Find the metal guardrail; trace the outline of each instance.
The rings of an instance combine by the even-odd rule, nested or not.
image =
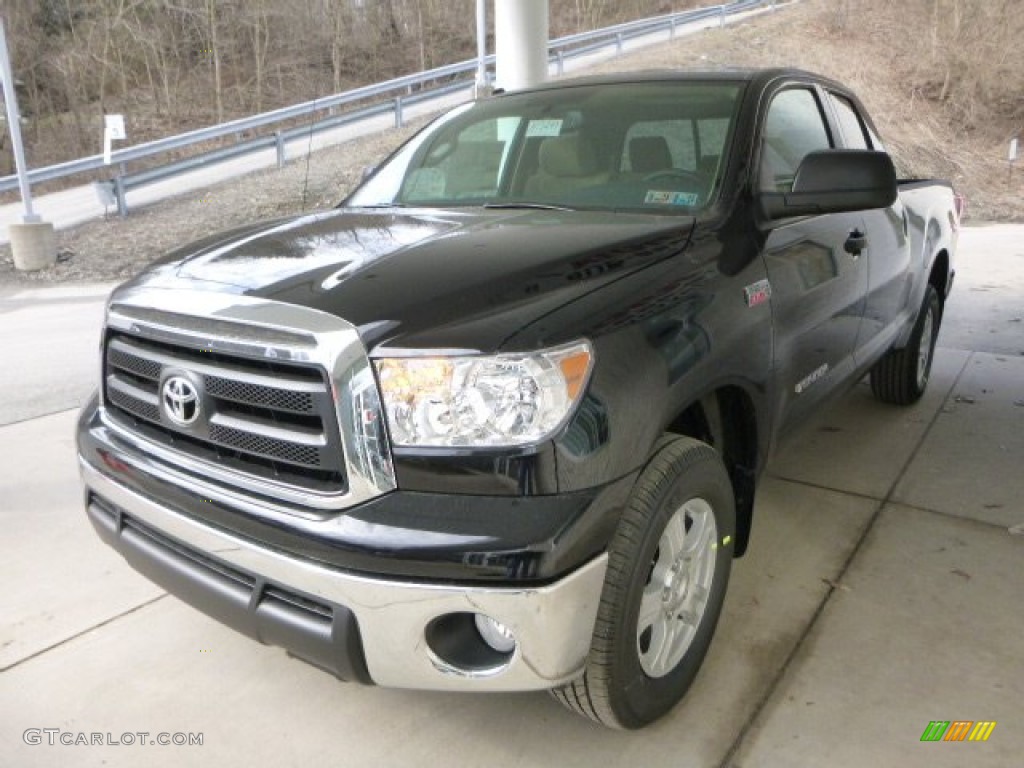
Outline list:
[[[275,147],[279,168],[286,162],[286,145],[288,141],[388,112],[394,112],[396,128],[403,124],[403,106],[470,87],[478,65],[477,59],[473,59],[404,76],[267,112],[113,151],[109,166],[100,154],[32,170],[27,173],[30,185],[103,169],[119,170],[111,180],[99,183],[115,201],[121,215],[127,215],[126,190],[175,176],[200,166]],[[645,19],[560,38],[550,42],[548,48],[549,62],[561,75],[565,60],[615,45],[620,54],[625,40],[666,30],[673,35],[677,26],[718,17],[724,25],[726,17],[767,5],[775,6],[775,0],[738,0],[734,2]],[[128,163],[231,136],[237,137],[235,144],[131,174],[126,171]],[[298,118],[326,112],[330,115],[325,119],[248,139],[240,138],[243,134]],[[0,192],[17,189],[17,175],[0,177]],[[339,115],[332,114],[337,108],[375,99],[380,101]],[[494,65],[494,54],[486,58],[487,66]]]

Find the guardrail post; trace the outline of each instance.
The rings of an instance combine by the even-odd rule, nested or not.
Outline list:
[[[280,169],[284,167],[285,161],[285,145],[281,131],[275,131],[274,135],[275,139],[275,143],[277,163],[277,167]]]
[[[403,114],[402,97],[398,95],[394,100],[395,124],[395,128],[401,128],[403,125]]]
[[[556,51],[557,70],[557,74],[560,76],[564,74],[564,51],[560,49]]]
[[[720,6],[719,17],[720,27],[724,27],[726,22],[726,9],[724,5]]]
[[[670,39],[674,39],[676,32],[676,17],[673,15],[670,20]]]
[[[123,218],[127,217],[128,212],[123,177],[120,173],[114,177],[114,191],[119,215]]]
[[[616,49],[617,55],[621,55],[623,52],[623,36],[621,32],[617,32],[616,35]]]

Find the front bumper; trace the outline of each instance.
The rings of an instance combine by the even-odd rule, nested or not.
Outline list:
[[[350,573],[280,552],[207,525],[124,486],[86,462],[80,461],[90,519],[100,535],[136,568],[174,594],[225,623],[265,643],[284,647],[295,655],[347,679],[393,687],[440,690],[503,691],[548,689],[570,680],[581,673],[594,626],[608,558],[603,553],[551,585],[515,587],[465,586],[382,579]],[[518,642],[510,654],[496,655],[472,631],[472,614],[486,614],[510,629]]]

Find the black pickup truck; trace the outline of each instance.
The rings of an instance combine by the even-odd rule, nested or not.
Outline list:
[[[337,209],[247,226],[177,250],[113,293],[105,316],[100,390],[80,415],[78,446],[88,515],[101,537],[156,583],[234,628],[353,682],[462,692],[549,689],[564,705],[611,727],[637,728],[668,712],[690,686],[712,640],[734,559],[748,546],[758,476],[780,435],[866,374],[879,400],[906,406],[927,386],[935,338],[951,286],[958,219],[952,188],[941,182],[898,182],[891,160],[858,99],[840,84],[797,70],[700,73],[657,72],[564,81],[468,103],[440,117],[395,152]]]

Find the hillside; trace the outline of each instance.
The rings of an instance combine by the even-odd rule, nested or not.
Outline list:
[[[1024,220],[1024,167],[1008,180],[1005,158],[1007,137],[1019,133],[1024,116],[1023,49],[1008,48],[1000,58],[979,48],[977,63],[962,64],[955,77],[941,59],[932,64],[896,42],[904,33],[891,12],[875,0],[805,0],[752,21],[683,38],[609,61],[595,71],[664,68],[702,68],[726,66],[795,66],[827,74],[852,86],[865,101],[904,176],[949,178],[969,196],[969,221]],[[416,127],[411,126],[320,152],[312,164],[297,160],[281,171],[268,170],[132,213],[129,218],[98,221],[59,234],[62,261],[53,269],[30,275],[14,274],[8,247],[0,248],[0,282],[71,281],[124,278],[173,246],[249,220],[334,205],[357,183],[362,167],[377,163]],[[852,7],[880,9],[871,26],[851,23]],[[907,0],[898,7],[955,5],[958,0]],[[987,68],[1000,73],[981,87],[977,73]],[[930,40],[927,14],[915,39]],[[942,40],[943,30],[936,29],[936,40]],[[993,7],[1004,0],[989,0]]]

